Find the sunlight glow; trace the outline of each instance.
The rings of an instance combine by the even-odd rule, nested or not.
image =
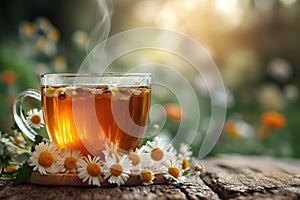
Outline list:
[[[216,9],[222,17],[224,17],[224,26],[227,26],[223,28],[233,28],[241,24],[244,17],[244,12],[245,8],[247,8],[250,2],[249,0],[215,0],[215,7]]]
[[[285,6],[290,6],[297,2],[297,0],[280,0],[281,3]]]
[[[216,7],[217,9],[222,12],[229,13],[237,11],[238,7],[238,1],[240,0],[217,0],[215,1]]]
[[[174,10],[169,7],[165,6],[157,17],[156,22],[159,25],[163,26],[167,28],[174,28],[176,24],[177,20],[176,14]]]
[[[197,3],[200,3],[204,1],[205,0],[199,0],[201,1],[197,0],[186,0],[188,1],[184,1],[182,2],[185,9],[189,11],[189,10],[193,10],[196,6]]]
[[[160,9],[159,4],[158,4],[154,1],[147,0],[145,1],[140,1],[136,4],[134,9],[134,13],[137,18],[143,22],[150,22],[155,18],[157,14],[157,10],[159,10]],[[145,9],[146,8],[148,9]]]

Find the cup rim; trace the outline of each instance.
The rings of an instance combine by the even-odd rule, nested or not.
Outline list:
[[[106,72],[102,73],[45,73],[40,75],[40,78],[53,77],[144,77],[146,76],[150,77],[153,75],[150,73],[135,73],[117,72]]]

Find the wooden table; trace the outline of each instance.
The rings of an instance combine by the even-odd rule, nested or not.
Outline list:
[[[199,177],[193,176],[189,177],[186,183],[178,185],[174,184],[169,184],[145,186],[127,187],[101,188],[93,187],[94,188],[64,187],[49,187],[25,184],[14,187],[9,183],[4,183],[0,190],[0,199],[58,199],[136,199],[140,200],[145,199],[156,199],[154,200],[164,199],[231,199],[300,199],[300,160],[284,159],[278,159],[266,157],[259,157],[232,155],[225,155],[207,159],[200,162],[205,165],[205,172]]]

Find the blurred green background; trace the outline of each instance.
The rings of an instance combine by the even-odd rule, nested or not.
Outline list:
[[[216,146],[210,154],[226,153],[265,154],[275,156],[300,157],[299,136],[300,121],[298,111],[300,111],[299,97],[300,43],[299,37],[300,33],[300,0],[188,0],[184,1],[174,0],[134,0],[118,1],[114,0],[112,5],[113,11],[110,36],[129,29],[150,26],[166,28],[180,32],[192,38],[204,46],[221,71],[227,91],[227,122],[231,122],[231,128],[225,128]],[[13,123],[12,114],[12,103],[15,95],[25,89],[32,88],[38,89],[39,83],[39,74],[47,72],[76,72],[86,55],[85,45],[94,26],[97,21],[98,3],[94,0],[42,1],[36,0],[19,1],[15,0],[3,0],[0,9],[0,84],[1,89],[0,98],[0,129],[4,132],[9,132]],[[286,123],[284,127],[272,130],[262,136],[260,131],[263,126],[260,121],[261,115],[269,111],[275,111],[282,114],[286,119]],[[169,117],[164,131],[171,136],[180,122],[177,107],[173,105],[167,113]],[[196,139],[193,144],[196,153],[199,149],[201,141]],[[165,104],[174,103],[171,97],[163,100]],[[154,102],[158,102],[160,98],[154,98]],[[205,127],[205,121],[201,124]]]

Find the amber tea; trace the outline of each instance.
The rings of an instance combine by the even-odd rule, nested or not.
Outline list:
[[[69,147],[81,151],[84,155],[88,154],[102,156],[102,152],[105,147],[104,143],[112,143],[122,150],[127,151],[133,150],[139,146],[145,132],[149,112],[151,87],[150,89],[151,74],[145,73],[129,73],[125,74],[115,73],[106,73],[102,74],[92,73],[87,74],[47,74],[41,75],[41,92],[30,89],[19,94],[15,100],[13,109],[16,122],[23,132],[27,135],[29,139],[34,140],[36,133],[27,123],[23,114],[22,103],[26,97],[31,97],[42,101],[42,105],[45,124],[49,138],[61,148],[65,148]]]
[[[101,86],[95,87],[89,86],[75,87],[42,87],[42,101],[44,112],[46,127],[51,140],[56,143],[61,147],[66,147],[75,148],[85,154],[92,152],[97,154],[103,150],[105,141],[110,141],[123,150],[129,151],[138,147],[145,131],[150,103],[150,89],[146,87],[115,87]],[[131,127],[132,123],[129,121],[133,121],[135,125]],[[119,127],[120,125],[125,127]]]

